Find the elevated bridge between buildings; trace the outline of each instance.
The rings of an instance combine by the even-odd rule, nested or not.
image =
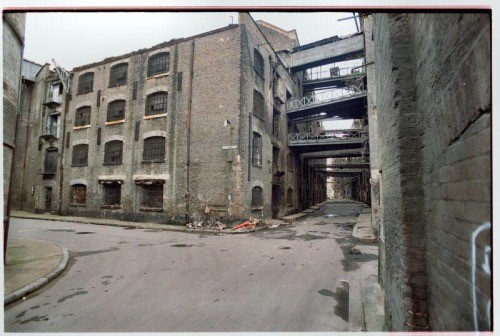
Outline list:
[[[319,152],[334,149],[350,149],[363,148],[364,143],[368,141],[368,132],[356,129],[344,129],[342,130],[330,130],[319,133],[295,133],[289,134],[288,145],[293,151],[300,152]]]

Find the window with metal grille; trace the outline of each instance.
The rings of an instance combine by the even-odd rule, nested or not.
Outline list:
[[[72,186],[72,204],[76,204],[85,205],[86,203],[86,186],[82,184],[77,184]]]
[[[119,140],[112,140],[114,141],[110,141],[105,144],[105,150],[104,163],[105,165],[122,164],[122,156],[123,142]]]
[[[127,81],[127,79],[128,63],[119,63],[121,64],[114,65],[110,70],[110,74],[109,87],[115,87],[123,85],[125,85]]]
[[[125,119],[125,109],[126,101],[124,100],[117,100],[113,101],[108,104],[107,113],[107,117],[106,121],[109,122],[123,120]]]
[[[81,144],[73,146],[72,162],[72,166],[86,166],[88,163],[88,145],[86,144]]]
[[[148,63],[148,71],[147,75],[148,77],[153,76],[158,74],[167,73],[169,70],[169,62],[170,54],[166,52],[162,52],[164,53],[159,53],[154,55],[149,58]]]
[[[166,92],[157,92],[148,96],[146,100],[146,110],[145,115],[147,116],[167,113],[167,107],[168,93]]]
[[[253,132],[252,145],[252,164],[255,166],[262,166],[262,139],[261,135],[255,132]]]
[[[94,74],[95,73],[91,72],[90,73],[86,73],[80,76],[79,78],[78,85],[77,94],[83,94],[88,93],[93,91],[93,84]]]
[[[252,189],[252,198],[251,203],[252,207],[258,207],[262,205],[263,205],[263,190],[261,187],[257,186],[253,188]]]
[[[104,192],[104,205],[112,206],[113,205],[120,205],[121,201],[121,184],[115,183],[111,183],[107,184],[103,184]]]
[[[151,185],[144,184],[142,187],[142,197],[141,206],[149,208],[163,208],[163,184],[149,184]]]
[[[263,57],[257,49],[254,49],[254,69],[257,74],[258,74],[262,77],[264,77],[264,59]]]
[[[254,90],[253,99],[253,114],[259,118],[262,119],[266,118],[265,117],[265,105],[264,98],[261,93],[256,90]]]
[[[44,166],[44,174],[56,174],[57,172],[57,167],[58,149],[54,147],[46,148],[46,152]]]
[[[78,108],[75,113],[75,119],[74,126],[76,127],[81,126],[90,125],[91,110],[91,106],[85,106]]]
[[[145,162],[164,162],[165,158],[165,138],[160,136],[156,136],[144,139],[143,160]]]

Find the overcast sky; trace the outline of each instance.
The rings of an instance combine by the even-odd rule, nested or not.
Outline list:
[[[187,37],[226,26],[232,22],[237,23],[238,14],[233,12],[184,13],[174,12],[152,13],[139,12],[127,13],[120,12],[104,13],[90,12],[92,13],[28,13],[26,21],[26,34],[24,58],[43,64],[54,58],[61,66],[69,70],[75,67],[102,60],[107,57],[116,56],[167,41],[173,38]],[[297,29],[300,43],[304,44],[335,35],[345,35],[357,32],[354,20],[336,21],[340,18],[352,16],[352,13],[325,12],[309,13],[305,12],[283,13],[269,13],[260,12],[251,14],[255,20],[261,19],[286,30]]]

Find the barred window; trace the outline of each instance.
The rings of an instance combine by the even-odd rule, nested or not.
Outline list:
[[[104,163],[105,165],[122,164],[122,156],[123,142],[119,140],[112,140],[114,141],[110,141],[105,144],[105,150]]]
[[[144,142],[143,157],[143,161],[150,162],[164,162],[165,156],[165,138],[160,136],[153,137],[145,138]]]
[[[93,72],[89,72],[84,74],[79,77],[77,94],[85,94],[93,91],[93,84],[94,74]]]
[[[121,184],[115,183],[111,183],[107,184],[103,184],[104,192],[104,205],[111,206],[116,205],[120,205],[121,201]]]
[[[88,145],[86,144],[78,144],[80,145],[76,145],[73,147],[72,162],[72,166],[86,166],[88,163]]]
[[[264,119],[265,117],[265,105],[264,98],[261,93],[256,90],[254,90],[253,99],[253,114],[260,118],[260,119]]]
[[[167,107],[168,93],[166,92],[157,92],[148,96],[146,100],[146,110],[145,115],[147,116],[167,113]]]
[[[170,54],[166,52],[162,52],[164,53],[159,53],[154,55],[149,58],[148,63],[148,71],[147,75],[148,77],[153,76],[158,74],[167,73],[169,70],[169,62]]]
[[[82,184],[77,184],[72,186],[72,195],[71,200],[72,204],[76,204],[85,205],[86,203],[86,186]]]
[[[127,79],[128,63],[119,63],[121,64],[114,65],[110,70],[110,74],[109,87],[115,87],[123,85],[125,85],[127,81]]]
[[[257,49],[254,49],[254,70],[262,77],[264,77],[264,59],[263,57]]]
[[[253,132],[252,145],[252,164],[255,166],[262,166],[262,139],[261,135],[255,132]]]
[[[257,186],[253,188],[252,189],[252,198],[251,203],[252,207],[258,207],[263,205],[263,190],[261,187]]]
[[[46,152],[44,166],[44,174],[56,174],[57,172],[57,167],[58,149],[54,147],[46,148]]]
[[[113,121],[124,120],[125,118],[125,109],[126,101],[124,100],[116,100],[114,101],[113,101],[108,104],[106,121],[109,122]]]
[[[163,184],[149,184],[151,185],[144,184],[142,187],[142,199],[141,206],[149,208],[163,208]]]
[[[74,126],[76,127],[81,126],[90,125],[91,110],[91,106],[84,106],[77,109],[75,115],[75,119]]]

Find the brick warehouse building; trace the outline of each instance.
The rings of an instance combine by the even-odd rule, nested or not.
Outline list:
[[[27,172],[15,172],[23,177],[22,187],[14,192],[15,207],[38,212],[54,212],[73,215],[116,218],[128,220],[177,221],[204,216],[207,206],[211,211],[211,215],[231,220],[256,216],[275,217],[298,211],[301,207],[323,200],[326,195],[324,181],[317,176],[315,196],[301,196],[302,163],[299,156],[288,150],[287,139],[288,128],[285,104],[288,99],[300,97],[302,74],[289,75],[276,53],[289,50],[299,44],[295,31],[287,32],[264,22],[256,22],[247,14],[240,14],[238,24],[188,38],[177,39],[152,47],[73,69],[70,93],[46,64],[28,86],[33,93],[29,103],[33,111],[31,143],[26,144]],[[320,122],[299,124],[300,128],[319,129]],[[299,199],[307,199],[307,203],[299,204]]]

